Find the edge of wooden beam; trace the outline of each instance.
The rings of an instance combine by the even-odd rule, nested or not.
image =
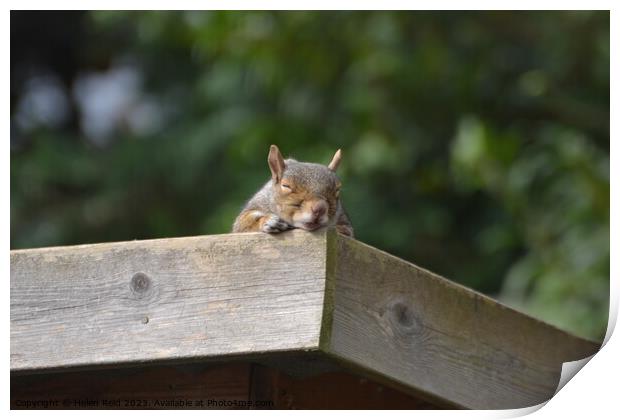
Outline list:
[[[601,344],[577,337],[502,304],[488,297],[363,243],[332,232],[328,242],[328,269],[326,290],[332,295],[325,298],[333,312],[324,317],[320,347],[321,351],[345,365],[399,388],[415,392],[430,400],[457,407],[489,409],[496,408],[517,408],[535,405],[552,397],[560,378],[562,363],[587,357],[597,352]]]
[[[231,234],[11,251],[11,372],[15,374],[73,368],[89,368],[205,360],[253,360],[289,354],[293,360],[312,353],[309,373],[320,360],[333,360],[353,371],[444,406],[464,408],[516,408],[537,404],[551,397],[558,383],[563,362],[584,358],[596,352],[601,344],[581,339],[519,312],[481,294],[365,244],[328,230],[313,233],[294,231],[277,235],[253,234]]]
[[[149,240],[11,251],[11,371],[15,373],[59,369],[147,363],[155,361],[186,360],[317,349],[325,294],[325,234],[293,231],[279,235],[237,234]]]

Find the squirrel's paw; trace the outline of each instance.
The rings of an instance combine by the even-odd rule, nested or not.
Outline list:
[[[291,226],[286,222],[281,219],[276,215],[272,215],[262,224],[262,231],[266,233],[279,233],[291,229]]]
[[[352,226],[348,225],[340,224],[338,225],[336,225],[336,230],[341,234],[351,237],[353,237],[353,230]]]

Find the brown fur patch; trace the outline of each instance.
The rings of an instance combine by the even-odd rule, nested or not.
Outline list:
[[[303,214],[311,213],[313,206],[323,200],[328,204],[328,208],[327,215],[331,221],[337,212],[338,198],[337,193],[339,189],[340,181],[331,185],[327,185],[321,192],[322,194],[316,193],[309,190],[303,185],[297,184],[293,178],[283,178],[280,185],[286,185],[291,188],[278,188],[278,200],[280,207],[280,217],[291,223],[295,220],[302,217]]]

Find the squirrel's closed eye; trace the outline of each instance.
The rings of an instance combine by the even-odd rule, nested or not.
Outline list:
[[[281,184],[281,188],[282,192],[286,193],[290,193],[292,191],[292,187],[288,184]]]
[[[299,203],[295,203],[289,205],[292,207],[299,208],[301,208],[302,203],[300,202]]]

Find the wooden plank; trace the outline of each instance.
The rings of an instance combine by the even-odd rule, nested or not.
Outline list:
[[[16,374],[73,368],[94,369],[122,365],[232,359],[250,362],[267,356],[270,365],[305,375],[331,372],[334,360],[351,371],[445,407],[491,408],[515,408],[536,404],[549,398],[557,386],[563,362],[590,356],[600,345],[583,340],[508,308],[495,301],[357,241],[331,232],[320,231],[315,233],[295,231],[277,235],[239,234],[11,251],[11,373]]]
[[[328,372],[306,377],[293,377],[285,374],[278,370],[254,364],[252,372],[251,393],[253,400],[273,402],[273,406],[264,407],[274,409],[407,409],[436,409],[440,407],[428,403],[410,395],[380,384],[372,380],[346,372]]]
[[[321,349],[354,369],[363,370],[383,381],[388,380],[404,389],[415,390],[427,398],[467,408],[493,409],[526,407],[543,402],[552,396],[558,383],[563,362],[584,358],[596,352],[600,345],[576,337],[511,309],[493,300],[402,260],[344,236],[333,234],[328,241],[328,279],[326,305],[332,312],[324,318]]]
[[[434,409],[439,408],[407,394],[347,372],[326,372],[310,376],[299,377],[287,375],[278,369],[252,363],[196,363],[165,366],[148,366],[88,371],[73,371],[11,376],[10,409],[199,409]]]
[[[12,375],[11,380],[11,409],[250,409],[258,403],[262,407],[274,406],[272,401],[252,400],[249,393],[252,366],[248,363],[206,364],[190,364],[170,366],[148,366],[133,368],[24,375]]]
[[[160,361],[318,348],[323,305],[325,269],[325,234],[294,231],[278,235],[266,235],[261,233],[222,235],[11,251],[11,344],[11,372]]]

